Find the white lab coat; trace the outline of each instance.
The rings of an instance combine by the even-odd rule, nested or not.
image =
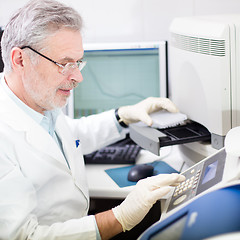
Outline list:
[[[115,124],[113,111],[109,111],[99,115],[80,119],[82,120],[73,120],[62,114],[58,117],[56,124],[56,131],[62,142],[65,154],[70,166],[69,170],[60,148],[49,134],[14,103],[0,87],[0,239],[45,239],[49,240],[54,239],[96,239],[96,232],[94,218],[93,216],[86,216],[89,208],[89,198],[83,156],[84,154],[117,140],[121,137]],[[80,140],[79,146],[76,145],[76,140]]]

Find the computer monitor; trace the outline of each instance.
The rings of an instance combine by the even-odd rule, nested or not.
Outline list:
[[[89,44],[84,44],[84,58],[88,63],[82,71],[83,79],[84,79],[72,93],[66,111],[67,115],[73,118],[77,118],[90,115],[117,108],[121,106],[134,104],[150,96],[157,97],[167,97],[167,41],[161,41],[157,42],[123,43]]]

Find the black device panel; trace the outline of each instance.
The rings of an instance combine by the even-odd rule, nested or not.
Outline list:
[[[192,167],[186,171],[182,173],[187,179],[177,187],[175,189],[168,207],[167,212],[173,209],[179,205],[189,200],[213,186],[220,182],[222,179],[224,170],[226,155],[225,149],[222,149],[217,153],[203,161],[196,164]]]

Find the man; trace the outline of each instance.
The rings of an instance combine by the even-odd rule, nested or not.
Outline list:
[[[72,9],[55,1],[47,0],[35,0],[30,2],[14,14],[5,28],[1,44],[4,69],[0,85],[0,193],[0,239],[108,239],[123,231],[129,230],[141,221],[155,202],[169,191],[169,185],[175,185],[184,180],[183,176],[177,174],[156,176],[140,181],[122,204],[111,210],[100,213],[95,216],[87,216],[89,205],[89,199],[84,166],[83,155],[120,139],[123,134],[121,127],[140,120],[151,126],[152,121],[148,114],[152,112],[163,108],[173,112],[178,110],[168,99],[154,98],[149,98],[135,105],[120,107],[115,116],[114,110],[77,120],[70,119],[61,112],[60,108],[66,105],[71,90],[83,80],[81,72],[84,52],[82,45],[81,29],[82,21],[78,13]]]

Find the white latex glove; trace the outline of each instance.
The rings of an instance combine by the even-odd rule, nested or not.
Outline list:
[[[123,231],[130,230],[142,220],[149,211],[155,202],[161,198],[169,192],[171,188],[170,186],[177,186],[181,182],[185,180],[185,176],[174,173],[175,174],[161,174],[141,180],[137,183],[134,189],[126,198],[120,205],[112,209],[113,212],[116,218],[122,226]]]
[[[178,112],[178,111],[177,107],[173,104],[171,100],[167,98],[150,97],[134,105],[124,106],[119,108],[118,110],[118,114],[120,118],[119,122],[120,121],[123,121],[126,125],[140,121],[141,121],[150,126],[153,124],[153,121],[149,115],[151,113],[164,109],[170,112]]]

